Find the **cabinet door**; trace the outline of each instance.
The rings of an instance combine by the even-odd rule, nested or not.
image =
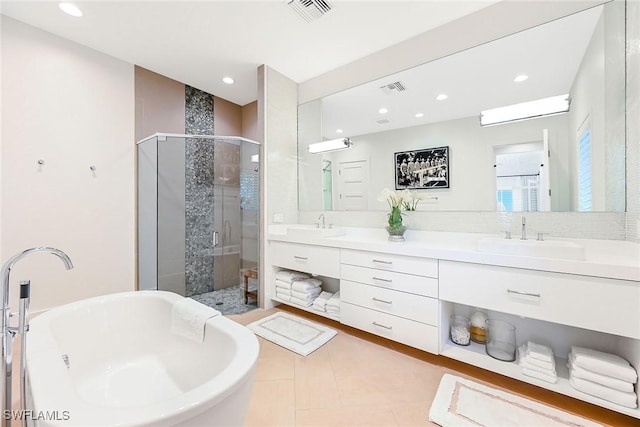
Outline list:
[[[440,261],[439,297],[444,300],[531,318],[634,338],[640,338],[640,323],[637,316],[640,311],[640,283],[628,281],[548,272],[447,261]]]
[[[272,265],[303,272],[330,277],[339,278],[340,274],[340,249],[336,248],[274,241],[269,243],[272,251]]]

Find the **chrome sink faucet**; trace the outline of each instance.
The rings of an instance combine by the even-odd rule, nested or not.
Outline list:
[[[522,226],[521,230],[522,230],[521,240],[527,240],[526,231],[526,219],[523,215],[522,220]]]
[[[21,375],[21,399],[22,409],[26,409],[25,364],[26,356],[25,352],[26,340],[24,333],[28,328],[28,313],[28,301],[23,303],[23,285],[26,285],[26,298],[28,298],[28,281],[21,282],[21,306],[19,324],[18,328],[10,326],[10,317],[15,315],[10,312],[9,297],[10,273],[15,264],[21,259],[33,253],[40,252],[49,253],[55,255],[62,260],[67,270],[73,269],[73,264],[68,256],[61,250],[49,247],[35,247],[23,251],[13,256],[3,264],[1,271],[2,281],[2,298],[1,302],[2,320],[0,346],[2,357],[0,381],[4,387],[4,398],[1,403],[2,415],[12,407],[12,350],[13,340],[17,332],[22,334]],[[6,427],[10,427],[11,423],[10,418],[6,423]]]
[[[322,220],[322,228],[325,228],[325,217],[324,213],[323,213],[319,215],[318,220],[319,222],[321,218]],[[318,228],[319,228],[320,222],[317,223]]]

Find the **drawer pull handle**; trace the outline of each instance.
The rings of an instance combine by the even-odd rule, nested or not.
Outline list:
[[[307,257],[295,256],[293,257],[296,259],[302,260],[306,260],[308,259]]]
[[[393,264],[392,261],[388,261],[373,259],[372,261],[375,263],[385,264],[387,265],[391,265]]]
[[[383,303],[388,304],[392,304],[392,301],[384,300],[374,297],[372,297],[373,302],[374,301]]]
[[[507,291],[508,293],[521,295],[539,298],[541,297],[541,294],[529,293],[511,290],[512,289],[507,289]]]
[[[391,279],[387,279],[376,277],[372,277],[373,280],[385,282],[390,283],[392,283],[392,280]]]
[[[392,326],[388,326],[381,324],[378,323],[374,321],[371,323],[376,326],[384,328],[390,330],[392,330]]]

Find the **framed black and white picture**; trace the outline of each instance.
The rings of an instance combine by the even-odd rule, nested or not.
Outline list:
[[[395,153],[395,190],[408,189],[418,189],[449,188],[449,146],[401,152]]]

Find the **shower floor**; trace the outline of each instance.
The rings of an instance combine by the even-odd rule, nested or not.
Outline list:
[[[240,283],[239,285],[197,295],[190,296],[191,298],[201,303],[211,307],[219,311],[224,315],[237,314],[242,314],[257,308],[257,303],[255,299],[249,298],[249,303],[244,305],[244,298],[243,287]]]

